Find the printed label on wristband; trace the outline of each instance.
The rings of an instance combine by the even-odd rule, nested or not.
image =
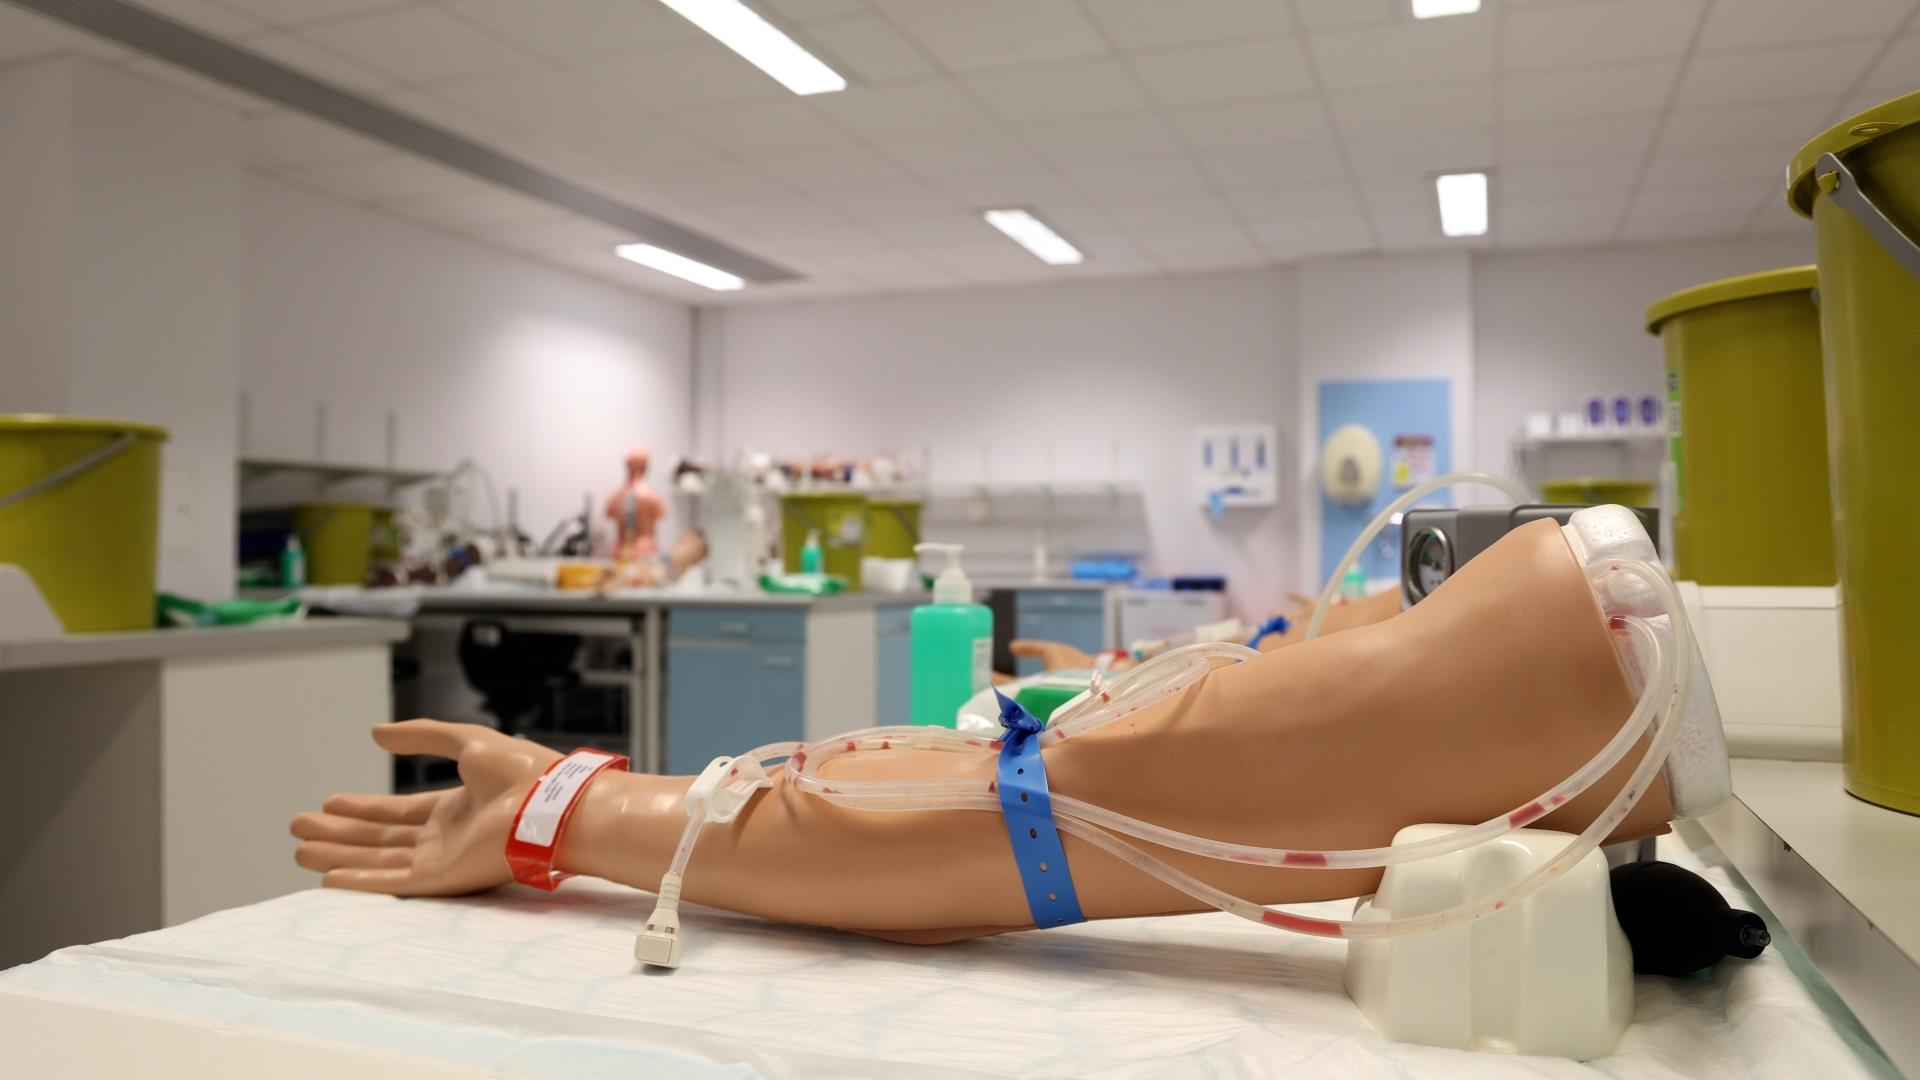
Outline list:
[[[542,780],[525,805],[514,833],[514,841],[542,847],[553,846],[561,821],[587,780],[602,768],[618,760],[618,756],[590,751],[576,751],[560,762]]]

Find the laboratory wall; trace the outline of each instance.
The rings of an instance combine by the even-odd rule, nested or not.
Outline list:
[[[1791,233],[1749,240],[1711,241],[1487,254],[1475,258],[1472,284],[1476,379],[1474,392],[1476,461],[1480,467],[1501,472],[1509,466],[1509,438],[1532,412],[1577,408],[1582,395],[1606,392],[1652,393],[1660,389],[1661,347],[1645,330],[1642,316],[1650,303],[1677,290],[1729,276],[1813,262],[1812,229],[1800,227]]]
[[[241,390],[245,393],[243,454],[377,464],[385,460],[389,412],[395,428],[394,458],[401,466],[445,469],[470,458],[492,474],[502,501],[516,491],[520,526],[538,541],[590,493],[601,502],[622,479],[622,457],[629,444],[643,440],[655,448],[657,481],[686,448],[690,416],[691,309],[252,174],[245,189]],[[475,492],[475,510],[483,524],[489,511]]]
[[[1239,605],[1252,612],[1284,599],[1289,553],[1297,544],[1286,491],[1275,508],[1227,510],[1217,522],[1206,514],[1191,463],[1197,427],[1214,422],[1277,424],[1281,451],[1291,451],[1295,421],[1296,323],[1294,272],[1284,270],[1084,282],[730,308],[702,323],[702,441],[723,450],[745,443],[784,453],[896,451],[928,462],[942,505],[925,531],[998,546],[977,552],[975,575],[1004,578],[1028,574],[1031,543],[1044,531],[1055,546],[1052,569],[1058,574],[1067,545],[1133,546],[1149,554],[1153,570],[1227,573]],[[1052,499],[1021,492],[1044,482],[1059,490]],[[1101,494],[1108,480],[1121,484],[1124,495]],[[1282,459],[1280,475],[1290,483],[1295,463]]]

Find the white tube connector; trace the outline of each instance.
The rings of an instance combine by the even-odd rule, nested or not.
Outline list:
[[[682,885],[681,877],[674,873],[667,873],[660,883],[657,906],[648,918],[642,932],[635,938],[634,959],[649,966],[672,969],[678,967],[682,949],[679,918],[677,909]]]

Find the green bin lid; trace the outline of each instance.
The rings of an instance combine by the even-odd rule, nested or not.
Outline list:
[[[1788,167],[1786,195],[1789,206],[1803,217],[1811,217],[1815,190],[1812,172],[1819,157],[1827,153],[1841,155],[1867,142],[1920,120],[1920,90],[1880,104],[1835,125],[1805,144],[1793,157]]]
[[[1697,285],[1672,294],[1652,304],[1646,312],[1645,323],[1648,332],[1657,335],[1661,324],[1673,317],[1713,305],[1777,294],[1811,291],[1817,287],[1816,266],[1807,265],[1748,274]]]
[[[164,441],[170,436],[167,430],[157,426],[113,419],[66,416],[47,414],[0,414],[0,432],[42,432],[68,434],[90,434],[109,435],[132,434],[141,438]]]

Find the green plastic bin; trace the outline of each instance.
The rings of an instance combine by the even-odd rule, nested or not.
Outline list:
[[[155,584],[158,543],[161,446],[168,436],[164,429],[121,421],[28,414],[0,415],[0,563],[17,564],[28,573],[68,632],[118,631],[151,628],[155,621]]]
[[[1920,93],[1911,93],[1857,115],[1814,138],[1793,157],[1788,170],[1788,201],[1794,210],[1812,219],[1816,235],[1838,570],[1844,620],[1843,748],[1847,789],[1865,800],[1911,813],[1920,813],[1920,562],[1913,549],[1920,532],[1920,501],[1911,477],[1920,453],[1920,217]]]
[[[1740,276],[1698,285],[1664,298],[1647,309],[1646,329],[1660,338],[1665,354],[1670,458],[1674,480],[1670,512],[1676,576],[1705,585],[1772,586],[1832,586],[1836,578],[1815,267],[1802,266]]]
[[[817,532],[823,549],[823,571],[844,578],[851,590],[861,586],[861,561],[866,551],[867,496],[860,493],[834,492],[797,492],[781,496],[783,561],[787,573],[798,573],[801,562],[801,551],[809,532]]]
[[[1541,485],[1542,497],[1545,503],[1567,505],[1616,504],[1629,507],[1640,507],[1652,505],[1653,485],[1644,481],[1614,478],[1578,477],[1543,481]]]
[[[869,499],[866,527],[866,554],[875,558],[915,559],[914,546],[920,542],[923,504],[918,500],[887,498]]]
[[[367,504],[344,502],[309,502],[294,506],[294,527],[306,556],[307,582],[314,585],[363,585],[368,577],[374,541],[374,521],[377,508]]]

